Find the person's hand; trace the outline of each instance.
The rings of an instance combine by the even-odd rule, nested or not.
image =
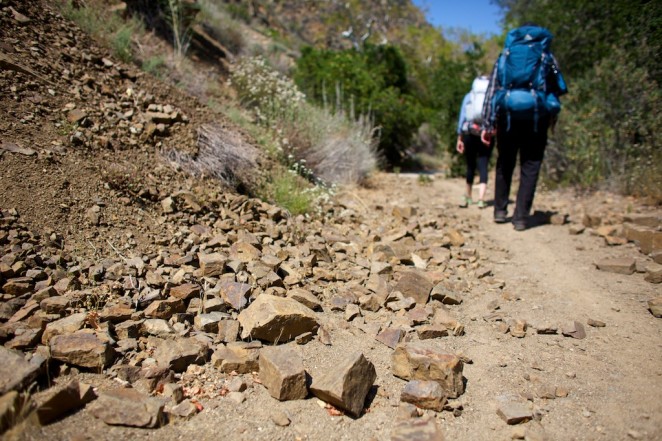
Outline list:
[[[463,154],[465,149],[465,146],[462,140],[462,136],[458,136],[458,138],[456,146],[456,150],[461,154]]]
[[[482,130],[481,133],[481,140],[483,143],[484,144],[489,147],[491,143],[491,140],[493,135],[491,131],[486,130]]]

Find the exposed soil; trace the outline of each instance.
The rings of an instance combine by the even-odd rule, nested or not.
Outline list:
[[[601,237],[589,235],[570,236],[567,226],[543,225],[518,233],[509,225],[492,224],[490,210],[455,208],[464,184],[458,180],[435,179],[431,185],[421,185],[415,175],[378,175],[373,181],[374,188],[346,192],[341,198],[355,213],[358,227],[381,219],[388,225],[393,207],[415,207],[421,220],[435,218],[440,222],[461,225],[469,246],[477,249],[481,268],[490,268],[494,276],[489,283],[477,283],[467,274],[468,285],[463,304],[449,307],[453,315],[465,325],[466,335],[438,340],[439,347],[468,356],[474,363],[465,365],[466,391],[455,403],[463,409],[458,417],[448,410],[434,415],[447,439],[485,440],[510,439],[513,434],[525,433],[528,439],[598,440],[603,439],[658,439],[662,434],[662,404],[658,398],[662,390],[662,322],[647,311],[646,301],[660,293],[659,286],[644,282],[641,273],[628,276],[597,271],[592,262],[606,256],[641,256],[635,246],[607,247]],[[398,412],[399,395],[404,383],[390,372],[392,350],[345,321],[341,312],[324,314],[323,322],[331,330],[333,345],[328,347],[315,340],[299,348],[307,369],[313,377],[348,351],[362,351],[377,368],[376,394],[369,398],[367,412],[358,419],[329,415],[313,397],[302,401],[277,402],[259,385],[250,381],[245,403],[238,405],[223,398],[199,399],[206,409],[188,422],[174,422],[161,429],[150,431],[106,426],[83,410],[51,426],[26,431],[20,439],[72,439],[109,440],[134,437],[173,440],[194,436],[198,439],[286,439],[337,440],[388,439]],[[555,335],[541,335],[529,328],[525,338],[515,338],[498,330],[498,322],[489,318],[495,300],[504,319],[524,319],[530,324],[548,323],[559,327],[572,320],[584,324],[587,336],[581,340]],[[504,423],[495,412],[501,398],[529,397],[540,419],[515,428]],[[578,210],[609,197],[609,210],[617,211],[633,201],[607,196],[569,201],[569,195],[551,192],[538,195],[537,209],[575,206]],[[277,427],[269,418],[274,410],[284,411],[292,421],[290,427]],[[224,376],[209,368],[197,379],[200,384],[223,380]],[[566,389],[568,396],[551,399],[539,397],[550,389]],[[109,381],[87,373],[84,379],[102,387]],[[604,321],[605,328],[587,326],[587,319]],[[473,270],[459,267],[451,271],[461,274]]]
[[[569,235],[568,226],[544,223],[522,232],[492,222],[490,209],[457,208],[464,182],[436,177],[428,184],[413,174],[376,174],[369,187],[341,191],[325,219],[289,219],[283,226],[291,236],[324,237],[337,258],[329,271],[342,275],[342,283],[324,285],[324,289],[365,291],[365,271],[355,269],[370,259],[370,243],[404,228],[408,246],[419,251],[456,229],[467,241],[461,246],[448,246],[448,262],[427,270],[435,280],[452,282],[463,303],[446,307],[465,328],[465,334],[435,340],[439,348],[465,356],[466,391],[443,412],[425,412],[437,421],[446,439],[463,440],[527,439],[572,440],[662,439],[662,320],[651,316],[646,301],[661,295],[661,286],[644,281],[642,274],[622,275],[597,270],[593,262],[605,257],[631,257],[651,261],[632,243],[611,247],[598,234]],[[114,61],[103,63],[113,58],[44,3],[3,2],[0,11],[0,50],[58,87],[32,76],[5,69],[0,74],[0,113],[0,144],[34,149],[32,156],[0,150],[0,209],[16,209],[23,224],[37,235],[35,241],[53,234],[62,238],[61,254],[97,262],[122,255],[153,257],[177,242],[188,227],[228,209],[225,190],[215,181],[194,179],[169,164],[159,152],[168,145],[195,153],[196,127],[217,121],[233,136],[241,136],[238,130],[176,89]],[[393,423],[399,419],[400,392],[406,382],[391,375],[391,350],[337,312],[327,309],[318,319],[331,334],[332,346],[315,339],[297,348],[311,377],[334,367],[334,362],[348,352],[361,351],[375,366],[378,376],[362,417],[334,416],[316,399],[276,402],[250,373],[242,376],[249,386],[241,404],[207,391],[228,379],[209,364],[180,378],[204,408],[190,420],[177,420],[153,430],[108,426],[83,409],[47,426],[37,427],[30,419],[5,436],[9,439],[89,440],[154,439],[165,441],[184,439],[345,440],[390,439]],[[535,201],[540,220],[555,212],[566,214],[571,225],[581,224],[583,213],[600,213],[607,224],[631,212],[661,214],[659,208],[642,206],[635,200],[604,193],[581,197],[565,192],[540,192]],[[147,123],[139,118],[151,104],[170,105],[185,115],[160,136],[147,136]],[[508,426],[495,412],[503,399],[530,402],[536,419],[521,426]],[[160,201],[180,190],[192,194],[202,209],[165,216]],[[78,373],[74,376],[102,390],[120,386],[104,374]],[[504,332],[504,323],[523,319],[530,325],[523,339]],[[564,337],[559,330],[573,320],[584,325],[585,339]],[[66,123],[70,110],[83,109],[91,120],[80,127]],[[135,117],[118,121],[108,104],[135,111]],[[365,321],[385,322],[399,317],[383,311],[365,315]],[[270,418],[275,411],[286,412],[292,424],[279,428]],[[32,21],[19,25],[8,5],[17,9]],[[544,323],[560,329],[552,335],[535,333]],[[55,377],[55,384],[64,384],[74,373]],[[394,213],[409,208],[415,213],[403,218]],[[588,319],[605,322],[605,327],[588,326]],[[127,87],[135,91],[132,100],[126,95]]]

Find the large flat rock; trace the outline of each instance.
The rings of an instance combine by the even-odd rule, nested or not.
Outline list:
[[[238,319],[242,328],[241,339],[253,338],[271,342],[285,342],[290,341],[299,335],[308,332],[315,331],[319,326],[315,313],[309,308],[290,298],[284,298],[263,294],[258,297],[255,301],[239,314]]]
[[[146,428],[153,428],[158,427],[163,424],[164,420],[163,410],[165,405],[161,400],[147,396],[134,389],[118,389],[104,392],[88,407],[89,411],[92,415],[110,425],[115,425]]]
[[[50,340],[50,349],[52,358],[76,366],[93,369],[101,369],[107,367],[114,361],[116,354],[113,348],[109,345],[108,341],[100,339],[95,333],[82,330],[72,334],[62,335],[57,335]]]

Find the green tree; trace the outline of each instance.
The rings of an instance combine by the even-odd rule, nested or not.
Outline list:
[[[551,139],[545,164],[547,176],[557,181],[588,187],[606,187],[624,192],[650,196],[662,201],[662,163],[660,151],[660,133],[662,129],[662,105],[660,85],[662,69],[662,4],[658,1],[615,0],[608,2],[596,0],[556,0],[552,2],[544,0],[495,0],[505,11],[506,24],[510,28],[530,21],[546,27],[555,35],[554,50],[569,83],[570,92],[564,100],[565,109],[561,115],[558,129]]]
[[[339,51],[309,48],[305,48],[297,63],[294,77],[297,84],[308,97],[327,106],[336,106],[352,115],[371,115],[380,130],[379,151],[389,165],[398,164],[404,155],[413,134],[423,120],[418,98],[410,93],[406,62],[398,49],[394,46],[382,45],[365,45],[361,51],[354,49]]]

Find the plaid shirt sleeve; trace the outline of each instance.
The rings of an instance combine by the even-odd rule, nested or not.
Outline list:
[[[498,58],[493,67],[485,98],[483,105],[482,115],[483,125],[483,129],[490,131],[494,129],[496,125],[496,116],[495,109],[492,108],[492,103],[494,94],[498,87],[497,72]]]

